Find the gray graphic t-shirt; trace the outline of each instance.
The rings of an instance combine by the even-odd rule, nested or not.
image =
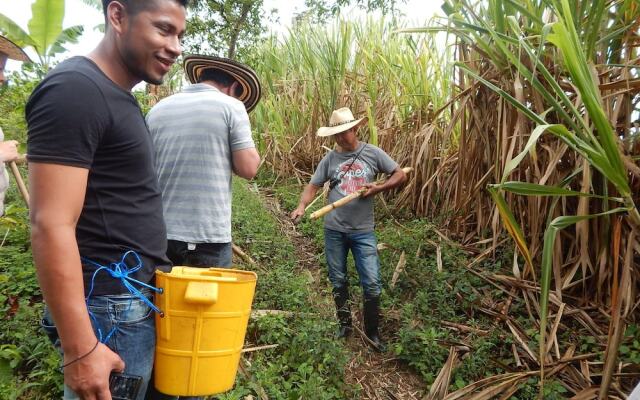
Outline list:
[[[321,161],[311,179],[310,183],[316,186],[322,186],[326,181],[338,179],[337,183],[329,193],[328,201],[332,203],[362,188],[364,184],[374,182],[379,173],[392,173],[398,165],[392,158],[379,148],[370,144],[361,143],[353,152],[345,152],[341,153],[334,150],[328,153]],[[329,229],[349,233],[371,232],[374,228],[373,197],[359,198],[326,214],[324,218],[324,226]],[[360,151],[359,155],[355,161],[353,160]]]

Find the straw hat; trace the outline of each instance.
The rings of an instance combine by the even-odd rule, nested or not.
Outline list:
[[[245,104],[247,112],[252,111],[260,100],[261,94],[261,86],[256,74],[252,69],[245,65],[227,58],[201,55],[189,55],[184,58],[184,68],[188,78],[191,83],[197,83],[202,72],[209,69],[217,69],[226,72],[238,81],[242,89],[242,94],[237,98]]]
[[[355,119],[351,111],[347,106],[333,111],[329,121],[329,127],[320,127],[317,132],[317,135],[323,137],[334,135],[345,131],[360,124],[365,118]]]
[[[0,53],[6,54],[9,59],[25,62],[31,62],[30,58],[27,55],[20,47],[5,37],[0,35]]]

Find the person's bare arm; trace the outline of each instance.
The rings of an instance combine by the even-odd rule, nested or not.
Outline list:
[[[302,193],[297,208],[292,211],[290,215],[291,219],[296,222],[304,215],[306,206],[313,200],[320,187],[312,184],[307,184]]]
[[[393,172],[389,178],[384,182],[379,184],[373,183],[368,183],[363,185],[369,189],[363,194],[363,197],[371,196],[383,191],[390,190],[405,183],[407,179],[406,173],[398,166]]]
[[[57,328],[64,354],[64,365],[90,352],[90,354],[65,368],[64,373],[65,383],[83,399],[111,399],[108,384],[109,373],[113,370],[122,371],[125,363],[105,345],[100,344],[92,351],[97,341],[90,320],[85,302],[82,270],[79,252],[75,234],[75,228],[83,206],[88,176],[88,169],[41,163],[29,163],[29,177],[31,192],[31,237],[33,254],[39,283],[46,303],[51,313]]]
[[[260,158],[259,154],[255,148],[248,148],[246,149],[239,150],[232,152],[232,157],[233,169],[236,175],[246,179],[252,179],[257,173],[260,163]]]

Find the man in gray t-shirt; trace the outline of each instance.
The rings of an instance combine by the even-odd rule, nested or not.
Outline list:
[[[362,196],[327,214],[324,219],[325,253],[340,327],[338,337],[347,337],[352,329],[351,313],[348,302],[349,298],[346,262],[349,249],[353,255],[363,292],[365,333],[376,350],[385,351],[378,332],[379,318],[379,301],[381,290],[377,245],[374,229],[373,197],[377,193],[397,187],[406,181],[406,175],[394,160],[378,147],[358,141],[356,131],[363,118],[356,120],[350,110],[346,107],[333,111],[328,127],[318,129],[318,136],[333,136],[339,148],[330,152],[321,160],[310,182],[304,189],[298,206],[290,215],[295,222],[304,215],[305,209],[325,182],[330,181],[329,202],[334,202],[363,188],[368,188]],[[389,178],[383,183],[378,184],[374,181],[379,173],[391,174]]]

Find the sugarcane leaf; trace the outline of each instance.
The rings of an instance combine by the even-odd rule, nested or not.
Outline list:
[[[520,57],[513,58],[512,62],[518,67],[518,71],[524,75],[532,84],[535,88],[564,120],[571,128],[582,135],[589,134],[590,131],[578,110],[554,77],[549,71],[540,58],[543,52],[546,39],[552,28],[551,24],[544,25],[542,28],[537,52],[537,56],[533,49],[525,39],[524,34],[520,28],[518,22],[513,16],[508,19],[514,34],[521,38],[520,45],[534,63],[533,67],[533,71],[529,71],[520,60]],[[535,71],[539,71],[545,79],[546,85],[542,84]],[[553,90],[551,91],[547,89],[547,85]],[[560,98],[560,102],[556,101]]]
[[[593,194],[575,191],[555,186],[541,185],[532,183],[512,181],[508,181],[500,184],[490,185],[492,187],[520,195],[533,196],[573,196],[606,199],[623,203],[625,202],[622,198],[615,198]]]
[[[368,104],[366,107],[367,115],[367,121],[369,129],[369,142],[375,146],[378,146],[378,135],[377,128],[375,124],[375,119],[371,108]]]
[[[521,103],[507,92],[477,74],[462,63],[456,63],[455,65],[497,93],[532,120],[538,124],[546,126],[546,129],[562,139],[572,148],[588,159],[593,166],[600,171],[614,184],[621,194],[626,198],[629,194],[629,188],[624,169],[618,170],[610,161],[609,155],[602,147],[598,141],[588,142],[581,139],[567,130],[565,126],[558,124],[550,125],[545,123],[544,119],[540,116],[532,111],[525,105]],[[620,161],[619,153],[615,153]]]
[[[469,68],[464,63],[456,62],[455,66],[461,69],[469,75],[473,77],[498,94],[506,100],[512,105],[525,114],[528,118],[537,123],[541,125],[546,125],[546,122],[542,118],[532,111],[525,105],[521,103],[507,92],[490,82],[473,71]]]
[[[604,111],[598,85],[590,71],[587,58],[582,50],[571,14],[571,9],[567,0],[561,0],[562,14],[553,26],[553,33],[549,35],[549,41],[559,48],[563,56],[562,60],[579,92],[586,109],[598,132],[598,141],[604,152],[609,165],[611,166],[609,178],[623,196],[628,196],[630,192],[629,184],[626,178],[626,170],[623,164],[612,127]]]
[[[581,221],[589,220],[608,215],[629,211],[629,208],[619,207],[602,213],[577,216],[561,216],[552,220],[545,231],[541,267],[541,273],[540,286],[541,290],[540,303],[540,361],[544,359],[545,340],[548,311],[548,306],[551,276],[552,274],[553,250],[556,237],[558,231]]]
[[[507,162],[500,182],[504,182],[515,168],[518,166],[527,153],[531,152],[536,144],[538,139],[548,128],[553,125],[540,125],[534,129],[527,142],[522,152],[512,159]]]
[[[488,190],[494,201],[507,231],[515,241],[516,245],[525,259],[532,271],[534,270],[532,258],[521,228],[518,222],[517,222],[503,196],[495,188],[489,187]]]

